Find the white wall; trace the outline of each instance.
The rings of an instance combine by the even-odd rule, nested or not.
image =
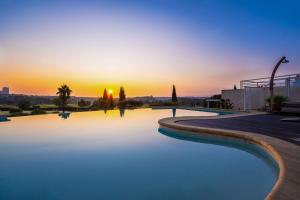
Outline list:
[[[247,110],[248,109],[263,109],[266,105],[266,100],[270,95],[270,93],[269,88],[246,88],[246,92],[245,93],[245,89],[229,90],[222,90],[222,98],[225,99],[229,99],[233,104],[233,108],[239,110],[243,110],[245,105]],[[293,102],[297,101],[300,102],[300,87],[291,87],[289,93],[287,87],[275,87],[274,90],[274,95],[279,95],[288,97],[289,94],[288,102],[289,101],[293,101]],[[245,102],[244,101],[244,95],[246,95]]]

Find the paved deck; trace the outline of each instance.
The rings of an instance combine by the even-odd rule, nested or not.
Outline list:
[[[300,146],[300,123],[292,122],[284,122],[279,119],[287,117],[285,116],[266,114],[261,115],[256,115],[236,117],[232,118],[210,119],[200,119],[180,120],[175,123],[186,125],[198,126],[212,128],[217,128],[224,129],[241,131],[252,132],[274,137],[279,138],[286,141],[291,142]]]

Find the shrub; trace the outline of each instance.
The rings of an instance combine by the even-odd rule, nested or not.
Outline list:
[[[101,106],[101,100],[99,99],[100,100],[95,100],[92,104],[91,108],[90,106],[91,110],[99,110]]]
[[[57,108],[59,107],[53,104],[40,104],[32,106],[33,109],[40,109],[50,111],[55,110],[59,109]]]
[[[68,104],[65,106],[65,110],[70,111],[77,111],[78,110],[78,106],[74,104]]]
[[[81,107],[86,107],[91,105],[90,101],[86,101],[83,99],[82,99],[78,102],[78,106]]]
[[[233,109],[233,104],[231,103],[229,99],[221,99],[221,107],[224,109]]]
[[[171,102],[167,101],[169,102],[154,102],[149,105],[151,106],[175,106],[179,103],[175,102]]]
[[[283,104],[287,99],[288,98],[280,95],[276,95],[274,96],[273,97],[273,110],[276,111],[281,111],[282,106]],[[271,98],[270,96],[269,98],[266,99],[268,100],[266,100],[269,104],[270,106]]]
[[[36,109],[32,111],[31,114],[33,115],[46,114],[46,111],[40,109]]]
[[[25,116],[29,115],[29,113],[17,112],[13,113],[10,113],[10,117],[21,116]]]
[[[120,101],[118,105],[119,108],[132,108],[139,107],[143,106],[143,102],[134,100],[127,100],[125,101]]]
[[[19,113],[23,111],[19,108],[10,108],[9,111],[11,113]]]
[[[13,105],[0,105],[0,110],[3,111],[10,111],[12,109],[18,109],[18,107]]]

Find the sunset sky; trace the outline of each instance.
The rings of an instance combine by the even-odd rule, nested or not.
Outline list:
[[[171,96],[172,84],[176,84],[178,96],[202,96],[220,93],[220,89],[233,88],[234,83],[238,85],[240,80],[252,78],[269,76],[274,65],[281,56],[285,55],[290,60],[290,64],[282,65],[277,74],[300,73],[300,3],[296,0],[281,1],[231,0],[144,0],[71,1],[61,0],[0,0],[0,87],[8,85],[13,93],[44,95],[55,95],[57,87],[64,83],[69,85],[76,96],[99,96],[105,87],[117,93],[119,86],[124,86],[127,96],[141,96],[145,95],[164,96]]]

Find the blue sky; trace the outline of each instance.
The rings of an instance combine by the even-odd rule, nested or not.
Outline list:
[[[279,74],[300,73],[300,2],[292,0],[286,1],[248,1],[244,0],[234,1],[200,0],[196,1],[188,0],[152,0],[144,1],[140,0],[80,1],[58,1],[54,0],[31,1],[0,0],[0,69],[3,73],[10,74],[6,79],[1,80],[0,85],[12,85],[16,92],[48,94],[54,92],[49,88],[45,90],[46,83],[41,83],[44,88],[29,89],[31,84],[24,85],[28,80],[20,80],[18,84],[14,84],[12,79],[20,77],[19,72],[33,76],[43,77],[50,82],[54,84],[62,81],[66,77],[57,77],[54,69],[61,69],[70,74],[70,84],[76,88],[79,95],[96,95],[96,88],[106,84],[113,88],[120,84],[127,86],[131,89],[132,95],[145,94],[137,85],[149,88],[149,93],[156,95],[165,95],[168,91],[171,84],[175,83],[183,95],[205,95],[217,93],[222,89],[231,87],[242,79],[269,76],[273,66],[280,57],[284,55],[289,59],[290,63],[281,67]],[[80,84],[92,88],[88,93],[83,93],[84,89],[79,88]],[[161,80],[154,86],[151,81],[157,77]],[[86,73],[78,73],[73,70],[82,71]],[[163,88],[158,92],[157,87]],[[119,73],[123,70],[128,73]]]

